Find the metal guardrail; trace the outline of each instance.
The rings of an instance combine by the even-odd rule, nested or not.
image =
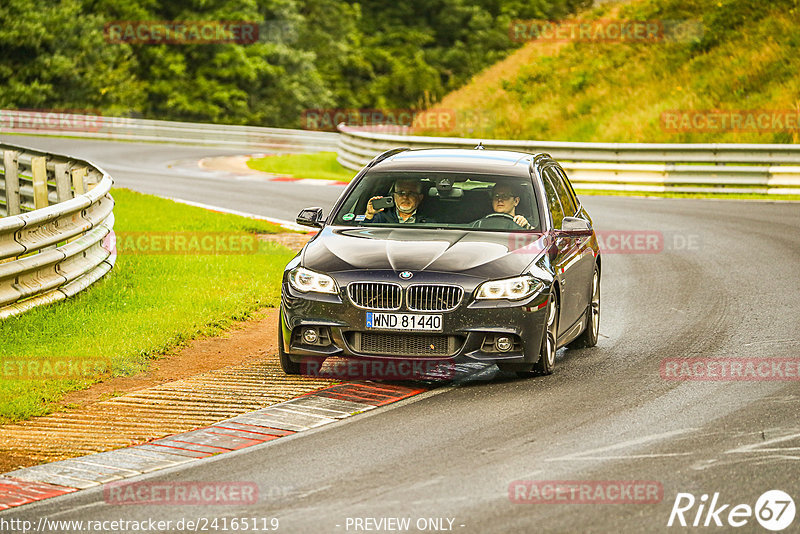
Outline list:
[[[0,144],[2,177],[0,181],[0,289],[0,320],[18,314],[37,306],[54,302],[72,296],[97,281],[113,267],[115,257],[103,245],[105,237],[112,232],[114,220],[113,210],[114,202],[109,192],[112,185],[112,177],[89,162],[81,159],[43,152],[15,145]]]
[[[44,135],[65,135],[96,139],[160,142],[221,147],[235,149],[245,149],[278,150],[290,152],[304,152],[326,150],[335,151],[339,137],[338,133],[303,130],[167,121],[63,113],[16,110],[0,110],[0,133],[26,133]]]
[[[591,190],[650,192],[703,193],[707,192],[722,193],[800,194],[800,145],[750,144],[684,144],[594,143],[471,139],[447,137],[425,137],[386,133],[390,129],[374,128],[356,128],[339,125],[341,136],[337,150],[339,163],[352,170],[360,169],[376,155],[388,149],[403,146],[413,148],[473,148],[480,142],[488,149],[519,151],[529,153],[547,152],[557,159],[569,173],[570,179],[576,189]]]

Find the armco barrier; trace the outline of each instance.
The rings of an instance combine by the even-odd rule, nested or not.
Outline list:
[[[360,169],[378,154],[388,149],[397,147],[422,148],[473,148],[480,143],[487,149],[510,150],[531,153],[547,152],[557,159],[568,172],[575,189],[608,191],[725,193],[800,194],[800,145],[718,144],[680,144],[594,143],[475,139],[398,135],[380,127],[356,128],[339,125],[340,137],[337,150],[339,163],[352,170]]]
[[[39,305],[54,302],[76,294],[98,280],[112,268],[115,258],[102,244],[113,228],[113,199],[109,193],[113,178],[90,162],[72,157],[48,153],[14,145],[0,144],[2,155],[2,178],[0,182],[0,287],[0,320],[21,313]]]
[[[245,126],[166,121],[56,112],[16,110],[0,110],[0,133],[24,133],[46,135],[64,135],[111,140],[124,140],[173,143],[235,149],[279,150],[285,152],[335,151],[339,134],[328,132]]]

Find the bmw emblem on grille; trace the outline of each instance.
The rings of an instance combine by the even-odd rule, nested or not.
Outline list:
[[[399,277],[404,280],[407,280],[412,278],[413,277],[413,273],[410,271],[403,271],[399,273]]]

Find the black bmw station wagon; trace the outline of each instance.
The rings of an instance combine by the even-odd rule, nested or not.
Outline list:
[[[297,223],[321,229],[287,265],[283,276],[278,345],[282,369],[288,374],[301,374],[303,361],[319,364],[327,357],[351,359],[495,363],[502,369],[522,376],[553,373],[556,352],[561,346],[590,347],[598,343],[601,260],[591,218],[581,204],[562,168],[548,154],[533,155],[507,151],[452,149],[393,149],[376,157],[358,173],[325,219],[321,208],[307,208],[298,215]]]

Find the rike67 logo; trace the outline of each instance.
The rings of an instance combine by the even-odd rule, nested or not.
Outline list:
[[[734,505],[723,503],[718,492],[714,493],[709,502],[709,495],[703,494],[698,500],[692,493],[678,493],[668,520],[667,526],[718,527],[730,527],[737,528],[751,523],[753,517],[765,529],[775,532],[782,531],[793,523],[796,512],[794,500],[786,493],[780,490],[768,490],[760,496],[752,507],[748,504],[740,504]]]

